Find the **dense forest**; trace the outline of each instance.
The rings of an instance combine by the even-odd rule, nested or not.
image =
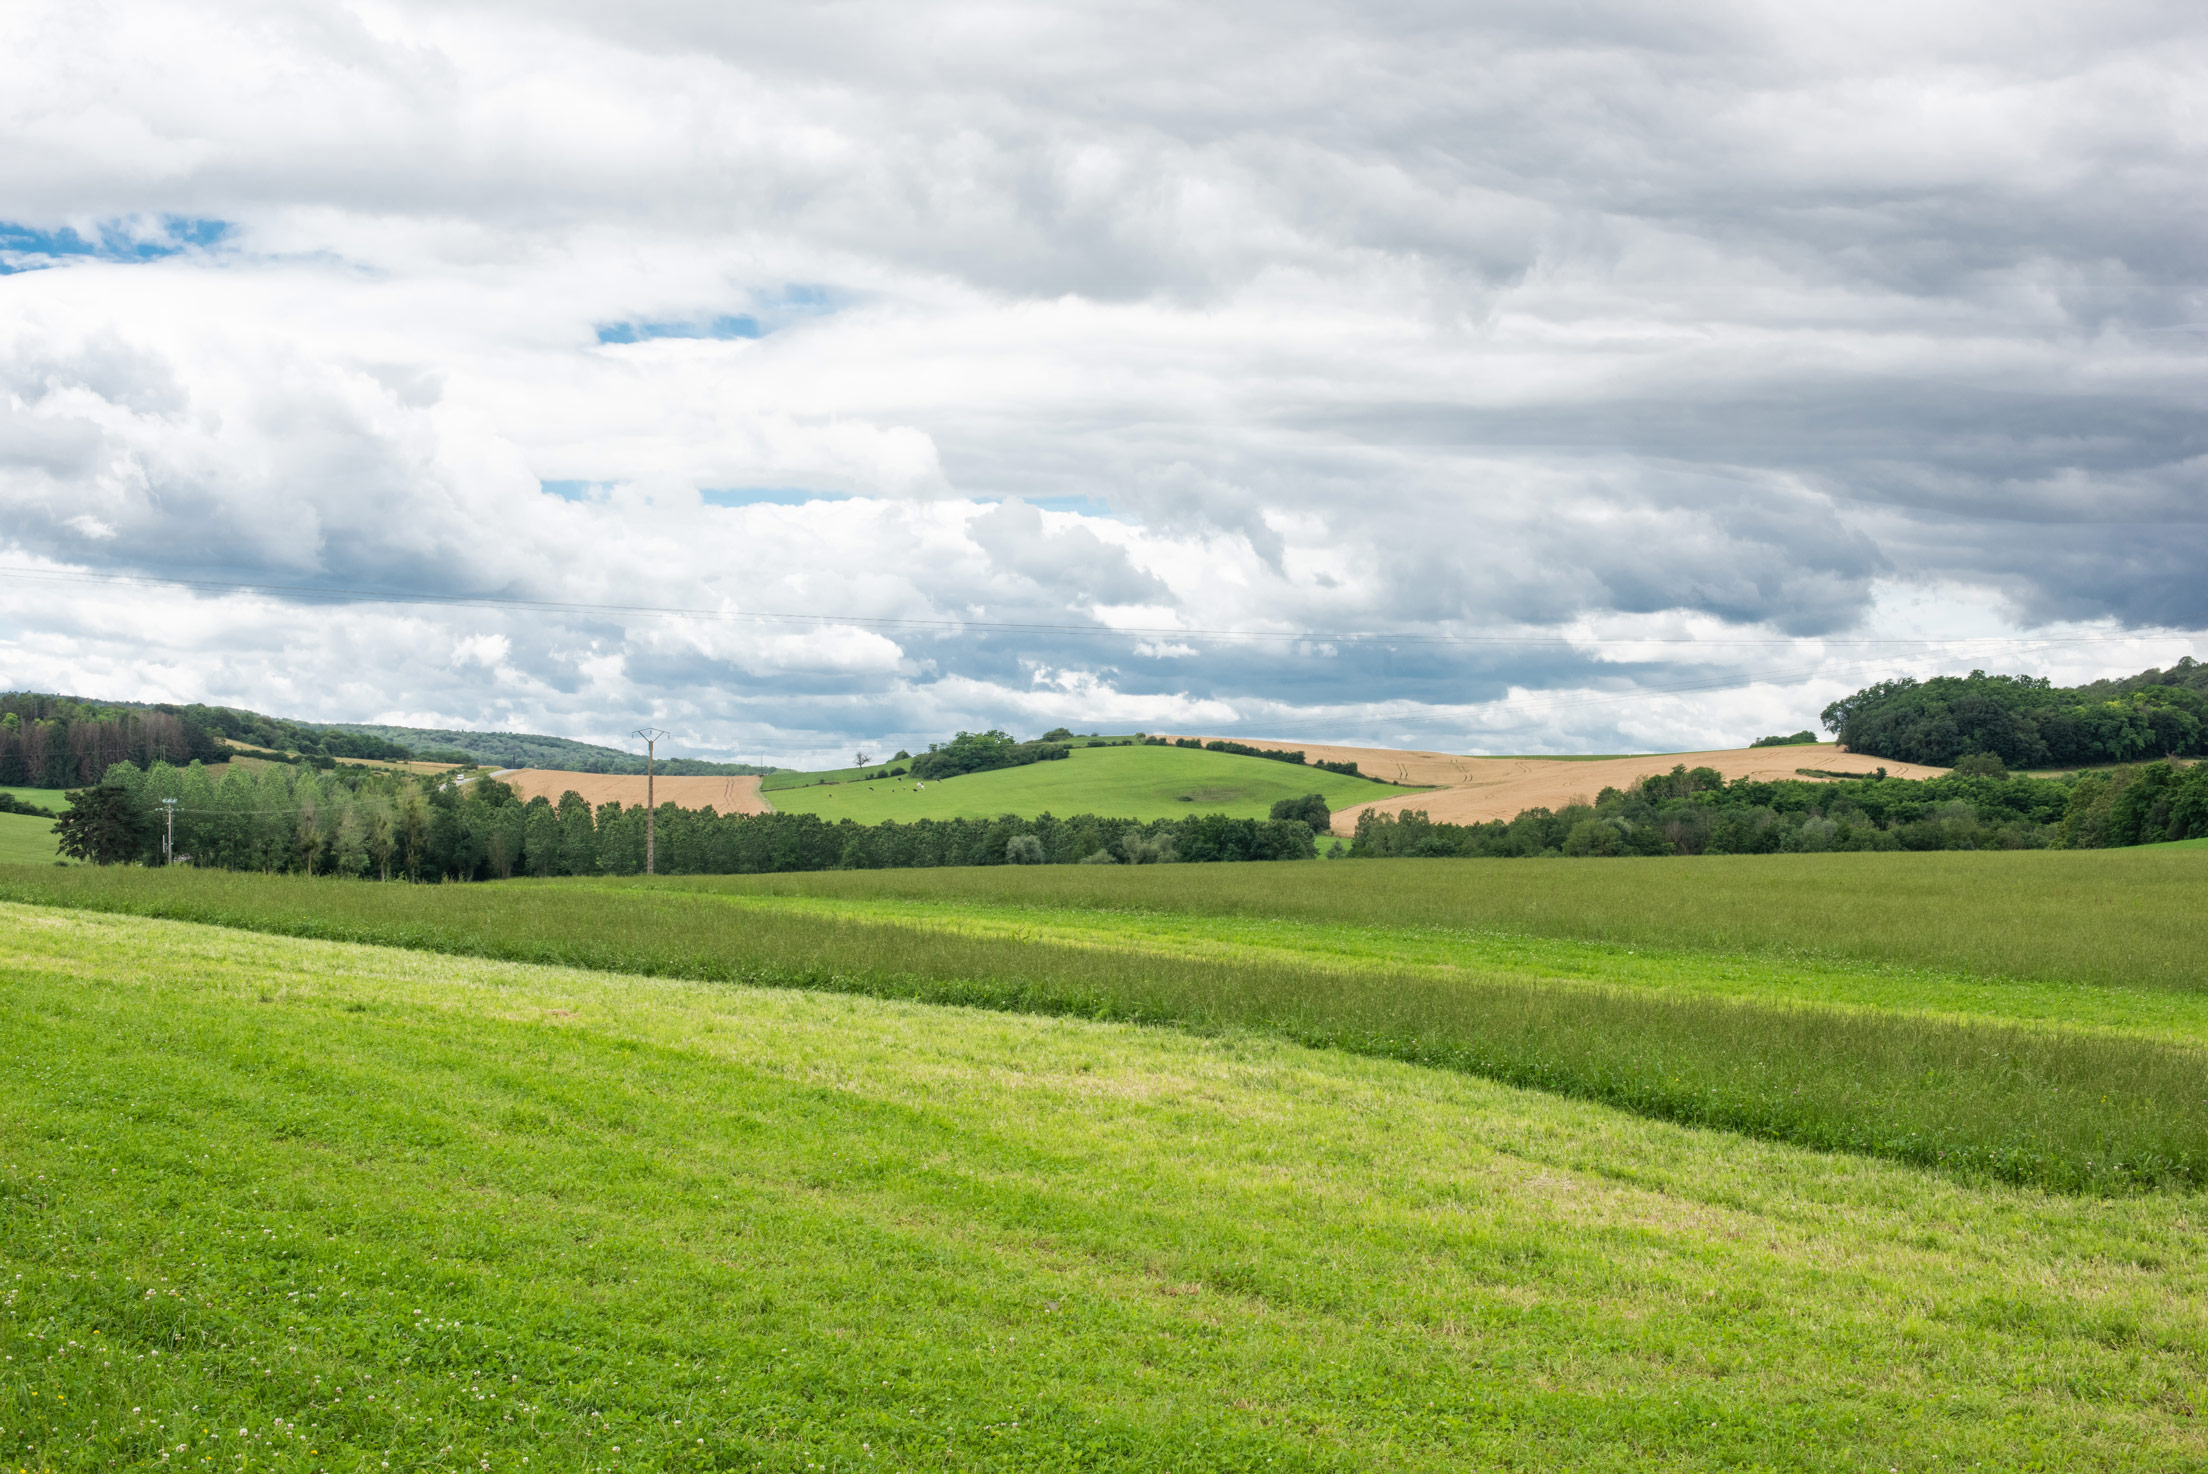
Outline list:
[[[2143,758],[2208,755],[2208,667],[2188,656],[2171,668],[2070,688],[2056,688],[2044,677],[1971,675],[1918,681],[1907,677],[1873,685],[1826,707],[1823,723],[1852,752],[1945,767],[1970,754],[1993,754],[2011,769],[2051,768],[2134,762]]]
[[[2007,774],[1996,758],[1965,763],[1970,770],[1924,781],[1879,776],[1838,782],[1726,780],[1713,769],[1676,767],[1669,774],[1651,775],[1625,791],[1606,787],[1591,805],[1531,809],[1510,820],[1466,825],[1432,822],[1424,813],[1361,814],[1351,852],[1354,857],[1435,857],[1642,856],[1879,850],[2113,847],[2208,836],[2208,762],[2182,766],[2161,761],[2123,769],[2046,780]]]
[[[72,697],[10,692],[0,695],[0,785],[60,788],[95,782],[115,764],[221,762],[228,755],[213,733],[170,709],[144,708],[95,703]]]
[[[221,771],[159,763],[146,770],[122,762],[95,788],[78,791],[60,825],[65,843],[77,856],[103,863],[162,863],[168,812],[162,800],[174,800],[174,852],[181,862],[216,868],[422,881],[494,879],[522,875],[635,874],[643,869],[646,812],[642,807],[592,806],[570,790],[556,805],[540,798],[520,803],[510,787],[486,776],[459,783],[358,769],[323,772],[294,766]],[[1300,859],[1315,855],[1312,820],[1323,822],[1323,800],[1300,818],[1256,820],[1207,815],[1148,822],[1100,817],[925,821],[865,826],[802,814],[725,815],[661,804],[656,815],[656,868],[667,875],[1017,863],[1138,863]]]

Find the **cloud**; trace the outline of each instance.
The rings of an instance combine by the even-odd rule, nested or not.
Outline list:
[[[642,712],[704,747],[801,754],[1002,722],[1203,721],[1306,737],[1363,724],[1440,746],[1689,744],[1790,730],[1860,673],[1819,640],[1952,637],[1955,660],[2065,661],[2027,636],[2208,628],[2205,321],[2191,104],[2208,25],[2182,5],[1579,6],[1003,7],[428,5],[117,4],[29,4],[0,16],[0,562],[474,600],[468,607],[190,595],[195,646],[157,628],[158,661],[130,659],[135,602],[82,583],[17,589],[0,645],[13,681],[228,700],[338,720],[394,712],[617,735]],[[1569,643],[1661,628],[1691,633],[1693,648]],[[2078,648],[2165,664],[2191,638]],[[310,620],[312,635],[230,639],[252,619]]]

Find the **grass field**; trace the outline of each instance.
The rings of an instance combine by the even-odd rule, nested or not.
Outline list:
[[[11,1085],[0,1108],[0,1458],[25,1469],[216,1468],[296,1470],[831,1469],[2201,1469],[2208,1301],[2198,1195],[2064,1198],[1681,1127],[1440,1071],[1266,1040],[581,972],[263,936],[136,918],[0,907],[0,1043]]]
[[[849,872],[660,880],[652,884],[736,892],[1125,910],[1461,933],[1474,932],[1953,971],[1977,976],[2189,990],[2208,986],[2208,864],[2186,844],[2120,850],[1725,856],[1639,860],[1400,860],[1205,867],[1037,867]]]
[[[1656,956],[1596,935],[1497,943],[1476,913],[1498,897],[1492,876],[1547,870],[1549,903],[1577,892],[1582,933],[1596,933],[1629,881],[1693,864],[1386,862],[1082,872],[937,871],[629,883],[560,881],[424,888],[196,872],[20,870],[0,878],[0,896],[522,961],[1259,1033],[1442,1067],[1611,1103],[1646,1115],[2071,1190],[2110,1191],[2208,1182],[2208,1054],[2200,1047],[2198,858],[2093,852],[2033,873],[2042,892],[2073,897],[2018,923],[2002,866],[2047,855],[1946,856],[1919,877],[1967,881],[1935,931],[1899,931],[1921,954],[1866,964],[1837,950],[1813,968],[1770,950]],[[1897,856],[1809,856],[1794,878],[1854,878],[1827,888],[1826,941],[1842,922],[1863,936],[1878,924],[1865,872],[1833,861],[1892,865]],[[1940,965],[1932,944],[2013,936],[2039,945],[2037,972]],[[2174,947],[2171,974],[2093,978],[2096,962],[2146,933]],[[1722,864],[1700,868],[1704,919],[1754,898],[1759,870]],[[1336,943],[1311,936],[1305,876],[1330,887]],[[2122,885],[2142,904],[2112,914],[2073,899]],[[1444,933],[1429,915],[1447,887],[1456,888],[1456,933]],[[1433,933],[1396,956],[1405,926]],[[1398,898],[1398,912],[1364,915],[1382,895]],[[933,919],[910,913],[932,897]]]
[[[59,857],[52,821],[33,816],[0,813],[0,864],[52,865]],[[15,786],[0,786],[0,791],[24,802],[46,808],[58,814],[68,809],[66,791]]]
[[[868,765],[819,770],[782,769],[761,776],[762,792],[821,785],[825,783],[843,783],[865,778],[889,768],[908,765],[911,760],[909,756],[904,759],[884,757]],[[1071,738],[1065,745],[1077,749],[1095,745],[1116,745],[1139,741],[1131,734],[1100,734]]]
[[[49,864],[59,858],[53,820],[17,814],[0,814],[0,864],[24,865]]]
[[[22,801],[52,810],[58,814],[69,807],[66,797],[68,790],[0,785],[0,791]]]
[[[1265,818],[1275,801],[1320,792],[1333,810],[1405,793],[1402,788],[1271,760],[1174,747],[1077,747],[1067,759],[934,781],[918,788],[907,778],[810,786],[763,785],[776,809],[864,823],[1051,813],[1065,817],[1085,813],[1142,820],[1179,818],[1196,813],[1225,813],[1235,817]]]
[[[1184,910],[1146,910],[844,895],[768,894],[735,888],[715,891],[734,904],[778,913],[895,924],[969,935],[1155,955],[1386,972],[1429,971],[1438,975],[1537,983],[1570,982],[1757,1002],[1834,1006],[2071,1027],[2100,1026],[2208,1047],[2208,990],[1989,977],[1919,966],[1885,966],[1521,936],[1480,930],[1352,924],[1210,915]]]

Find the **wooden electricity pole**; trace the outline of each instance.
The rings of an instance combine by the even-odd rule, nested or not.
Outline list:
[[[664,730],[645,728],[636,730],[634,735],[647,741],[647,839],[645,863],[645,874],[650,875],[655,873],[656,804],[654,800],[654,769],[656,754],[656,741],[665,739],[670,735]]]

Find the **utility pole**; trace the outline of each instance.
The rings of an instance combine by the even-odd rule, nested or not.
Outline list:
[[[656,741],[665,739],[670,735],[665,730],[642,728],[632,734],[647,741],[647,839],[645,873],[650,876],[655,873],[656,806],[654,798],[654,769],[656,754]]]
[[[161,799],[165,812],[166,827],[163,852],[165,865],[173,864],[173,821],[178,799],[172,797]]]

